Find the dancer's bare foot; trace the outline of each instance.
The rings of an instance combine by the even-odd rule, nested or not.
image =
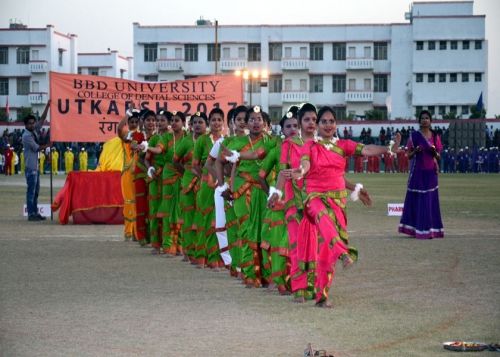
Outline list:
[[[354,261],[348,254],[344,254],[342,257],[342,264],[344,269],[347,269],[351,267],[354,263]]]
[[[158,248],[154,248],[151,250],[151,254],[154,255],[158,255],[162,254],[161,250]]]
[[[305,299],[304,296],[294,296],[293,301],[295,303],[305,303]]]
[[[318,302],[314,305],[317,307],[322,308],[329,308],[329,309],[333,308],[333,305],[327,300],[323,300],[323,301]]]

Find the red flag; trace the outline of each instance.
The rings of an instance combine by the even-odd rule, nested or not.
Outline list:
[[[6,100],[6,105],[5,110],[7,118],[8,120],[9,118],[10,111],[9,104],[8,98],[9,98],[7,95]]]

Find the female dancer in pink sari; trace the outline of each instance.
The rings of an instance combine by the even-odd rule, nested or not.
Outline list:
[[[298,243],[299,267],[309,264],[316,264],[315,288],[316,296],[316,306],[321,307],[332,307],[328,299],[328,294],[333,278],[335,270],[335,264],[340,257],[343,261],[344,265],[348,265],[357,258],[357,250],[349,246],[347,231],[347,219],[345,211],[347,193],[344,175],[346,162],[345,158],[354,155],[364,155],[369,156],[380,155],[387,152],[388,148],[384,146],[358,144],[351,140],[337,139],[336,134],[336,121],[333,109],[324,106],[319,112],[318,129],[319,139],[311,146],[310,155],[310,166],[308,171],[307,165],[300,170],[305,174],[305,187],[306,197],[304,203],[304,219],[300,222],[299,233],[300,239]],[[399,146],[400,137],[396,137],[395,147]],[[313,237],[317,234],[319,239],[307,239],[307,237]]]

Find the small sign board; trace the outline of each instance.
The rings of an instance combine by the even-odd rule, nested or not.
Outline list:
[[[50,204],[38,204],[38,213],[43,216],[46,217],[50,217],[51,215],[51,208]],[[23,216],[26,217],[28,216],[27,207],[27,206],[25,203],[23,206]]]
[[[402,216],[404,204],[402,203],[388,203],[388,211],[387,215],[390,216]]]

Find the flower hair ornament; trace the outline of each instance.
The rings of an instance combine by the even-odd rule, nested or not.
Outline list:
[[[257,105],[258,106],[254,106],[253,108],[253,112],[256,113],[260,113],[261,111],[261,107]]]

